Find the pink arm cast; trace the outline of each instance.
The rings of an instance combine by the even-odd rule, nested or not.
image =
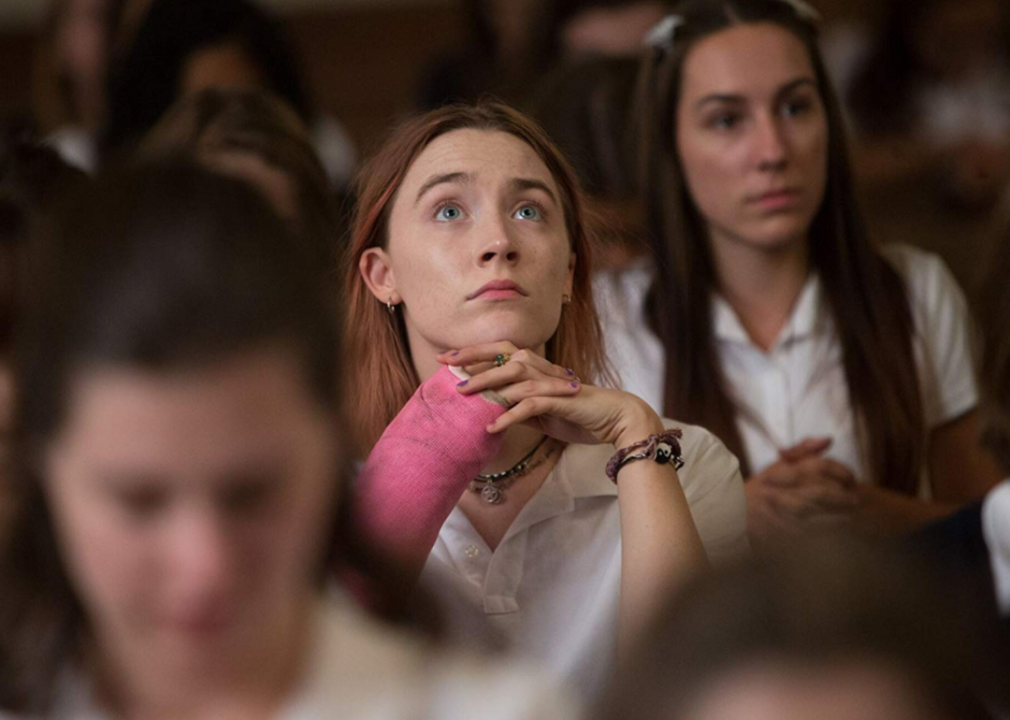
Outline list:
[[[358,479],[358,520],[365,538],[385,556],[403,567],[419,574],[444,522],[467,488],[468,484],[500,450],[502,437],[486,432],[486,426],[506,411],[502,400],[493,393],[465,396],[456,391],[456,385],[467,376],[458,369],[444,367],[422,384],[385,431],[367,459]]]

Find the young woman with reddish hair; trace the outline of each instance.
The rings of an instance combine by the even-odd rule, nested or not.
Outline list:
[[[361,173],[346,278],[349,400],[355,409],[360,453],[370,455],[359,483],[368,532],[402,563],[421,575],[422,586],[439,589],[484,617],[477,627],[456,625],[473,642],[502,639],[513,652],[540,660],[587,695],[594,694],[612,666],[617,646],[636,634],[662,588],[712,561],[745,551],[743,489],[735,458],[707,431],[683,425],[679,446],[671,426],[634,395],[592,384],[606,378],[603,343],[590,288],[590,246],[578,184],[565,161],[536,125],[505,105],[485,103],[444,108],[408,121],[398,128]],[[680,450],[684,464],[665,462]]]

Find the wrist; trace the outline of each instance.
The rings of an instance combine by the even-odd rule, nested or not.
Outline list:
[[[666,428],[658,414],[654,411],[643,401],[638,400],[625,416],[625,420],[613,443],[615,450],[620,450],[642,441],[654,434],[662,433]]]

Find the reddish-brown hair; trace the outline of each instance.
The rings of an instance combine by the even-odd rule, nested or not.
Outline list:
[[[363,253],[371,247],[385,247],[388,240],[388,220],[396,194],[414,160],[435,138],[456,130],[467,129],[509,133],[527,143],[546,165],[558,187],[569,240],[576,256],[572,300],[564,309],[557,331],[547,344],[546,354],[549,361],[570,368],[583,378],[608,379],[601,331],[591,291],[591,238],[584,216],[582,193],[575,175],[566,160],[540,127],[519,112],[497,101],[482,101],[476,104],[452,105],[414,117],[400,124],[363,168],[356,184],[358,203],[352,223],[350,242],[343,270],[346,302],[345,339],[350,361],[346,364],[347,396],[353,414],[359,452],[366,453],[417,388],[420,382],[412,363],[402,313],[392,314],[371,294],[358,268]]]

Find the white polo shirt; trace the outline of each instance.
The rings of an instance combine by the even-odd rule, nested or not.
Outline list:
[[[611,446],[568,446],[544,483],[519,514],[495,551],[491,552],[462,511],[454,509],[443,526],[422,574],[422,586],[436,588],[439,596],[451,595],[465,606],[459,617],[479,613],[486,621],[474,623],[463,617],[450,628],[464,642],[477,647],[504,647],[509,652],[541,663],[586,699],[598,695],[614,666],[621,567],[621,539],[617,487],[605,476],[605,467],[614,450]],[[747,553],[745,496],[737,460],[712,434],[700,428],[666,421],[668,427],[683,427],[682,452],[686,464],[678,473],[709,559],[716,563]]]
[[[371,620],[344,598],[332,597],[320,602],[316,616],[312,654],[301,683],[275,717],[279,720],[402,720],[472,720],[476,718],[491,720],[575,720],[579,714],[569,695],[559,691],[547,678],[523,665],[507,664],[459,651],[442,650]],[[94,705],[89,684],[78,676],[69,673],[58,694],[51,720],[113,720]],[[16,720],[16,716],[0,711],[0,720]]]
[[[718,351],[730,392],[742,411],[735,418],[753,471],[758,472],[778,460],[778,451],[810,437],[829,436],[835,441],[826,455],[853,468],[861,480],[869,479],[868,459],[858,445],[836,328],[823,295],[819,278],[813,274],[804,286],[787,323],[773,347],[767,352],[753,344],[733,309],[720,296],[713,297],[713,322]],[[964,296],[946,266],[937,256],[906,246],[892,245],[884,248],[885,255],[897,269],[907,285],[915,326],[914,345],[927,428],[932,429],[975,408],[977,393],[970,349],[969,317]],[[600,273],[595,280],[595,290],[610,358],[625,389],[643,398],[658,411],[662,411],[666,356],[658,337],[646,326],[645,302],[653,274],[644,263],[618,273]]]

